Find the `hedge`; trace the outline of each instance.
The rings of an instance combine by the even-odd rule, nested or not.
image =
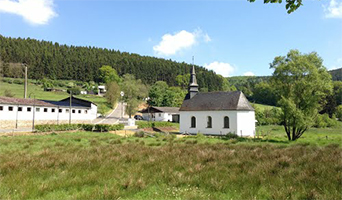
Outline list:
[[[35,129],[37,132],[41,132],[60,131],[81,130],[84,131],[92,131],[105,132],[118,130],[122,130],[124,127],[124,125],[122,124],[111,125],[105,124],[95,124],[97,125],[91,124],[61,124],[57,125],[51,124],[47,124],[43,125],[37,125],[36,124]]]
[[[145,121],[136,121],[136,124],[140,129],[145,128],[163,127],[174,127],[178,128],[179,126],[179,124],[177,123],[168,122],[160,121],[155,121],[151,122]]]

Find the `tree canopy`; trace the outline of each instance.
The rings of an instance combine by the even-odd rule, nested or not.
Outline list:
[[[301,6],[303,5],[302,2],[302,0],[286,0],[286,4],[285,7],[287,11],[289,14],[296,10]],[[282,0],[264,0],[264,2],[265,4],[270,3],[281,3],[284,1]],[[250,2],[254,2],[257,0],[247,0]]]
[[[320,102],[332,89],[332,83],[331,76],[323,65],[323,60],[315,52],[307,54],[302,54],[297,50],[292,50],[285,56],[280,56],[276,57],[269,67],[274,70],[272,80],[272,84],[277,95],[279,95],[280,99],[278,103],[282,110],[282,118],[284,127],[289,140],[295,140],[301,137],[306,130],[312,126],[320,108]]]

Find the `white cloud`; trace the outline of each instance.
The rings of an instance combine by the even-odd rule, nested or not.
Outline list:
[[[57,16],[53,8],[53,1],[51,0],[17,0],[19,1],[11,0],[0,0],[0,12],[14,14],[22,16],[25,20],[32,24],[36,24],[40,25],[47,24],[51,18]]]
[[[253,72],[249,71],[247,72],[246,72],[242,75],[247,76],[255,76],[255,74]]]
[[[329,4],[329,6],[324,6],[323,4],[323,7],[326,19],[327,18],[342,18],[342,1],[340,0],[331,0]]]
[[[204,41],[206,42],[210,42],[211,40],[210,36],[207,34],[206,34],[202,37],[204,37]]]
[[[212,41],[208,34],[204,34],[202,30],[201,29],[197,29],[193,32],[189,32],[185,30],[180,31],[173,34],[169,34],[169,33],[162,36],[162,40],[157,45],[153,46],[153,49],[155,53],[159,55],[163,55],[167,56],[174,55],[179,52],[183,50],[191,48],[193,46],[201,41],[208,42]]]
[[[210,70],[212,70],[218,74],[222,75],[223,77],[227,77],[231,75],[234,71],[234,67],[228,63],[218,62],[219,61],[215,61],[209,64],[204,64],[204,67]]]

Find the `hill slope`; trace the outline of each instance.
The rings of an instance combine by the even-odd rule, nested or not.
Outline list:
[[[190,73],[191,65],[158,58],[123,52],[107,49],[92,47],[82,47],[62,45],[56,43],[44,41],[40,41],[28,38],[28,39],[4,37],[0,35],[0,50],[1,60],[6,64],[2,65],[4,76],[11,77],[11,68],[6,63],[27,63],[29,70],[29,78],[38,79],[45,77],[53,79],[63,79],[83,81],[99,81],[99,68],[103,65],[109,65],[116,69],[119,75],[128,73],[133,74],[147,84],[152,84],[160,80],[165,81],[171,86],[175,85],[175,80],[176,76]],[[221,90],[223,81],[221,77],[210,71],[200,66],[196,66],[197,77],[200,87],[206,88],[210,91]]]

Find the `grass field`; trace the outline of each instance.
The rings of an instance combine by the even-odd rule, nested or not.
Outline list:
[[[164,135],[158,134],[152,138],[122,137],[108,133],[81,132],[44,135],[5,137],[0,137],[0,199],[158,199],[341,199],[342,173],[342,149],[338,144],[341,140],[342,134],[337,129],[326,132],[316,129],[309,131],[297,142],[287,143],[280,133],[280,127],[267,126],[262,129],[270,132],[262,139],[235,139],[199,136],[182,137],[178,138],[174,135]],[[329,135],[327,142],[317,142],[322,136]]]

